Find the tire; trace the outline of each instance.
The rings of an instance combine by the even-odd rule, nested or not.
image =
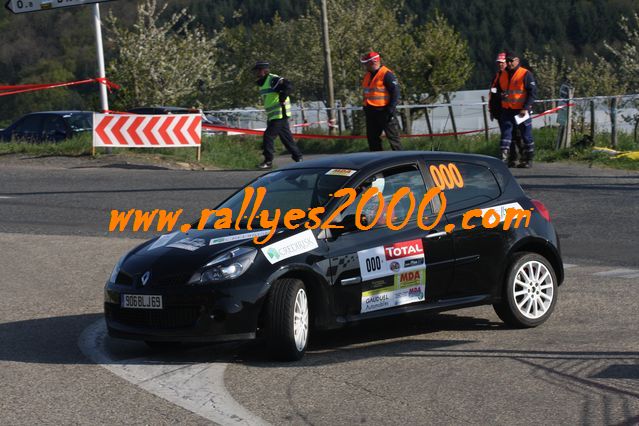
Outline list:
[[[166,350],[178,348],[183,344],[181,342],[165,341],[153,341],[145,340],[145,344],[150,348],[156,350]]]
[[[307,347],[309,331],[309,320],[308,297],[304,283],[297,279],[280,279],[274,283],[266,303],[266,343],[272,358],[283,361],[295,361],[302,358]]]
[[[498,317],[507,324],[519,328],[529,328],[538,326],[547,320],[553,312],[558,296],[556,273],[549,261],[544,257],[534,253],[518,253],[513,258],[505,279],[502,301],[493,305]]]

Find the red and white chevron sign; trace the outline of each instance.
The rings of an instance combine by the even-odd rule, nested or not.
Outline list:
[[[197,114],[171,115],[101,114],[95,113],[93,120],[93,147],[129,147],[146,148],[169,147],[192,147],[201,145],[201,115]]]

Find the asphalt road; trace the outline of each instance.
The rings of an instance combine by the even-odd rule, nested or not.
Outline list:
[[[220,366],[226,389],[236,402],[264,421],[276,424],[429,423],[457,424],[462,423],[528,424],[537,423],[639,424],[639,312],[636,306],[639,294],[639,173],[592,168],[567,164],[536,164],[533,169],[514,171],[526,191],[546,204],[561,237],[564,262],[576,265],[568,268],[556,311],[546,324],[533,330],[512,330],[503,326],[489,307],[460,310],[436,316],[422,315],[379,321],[314,337],[308,355],[297,364],[273,364],[263,357],[260,345],[208,346],[161,354],[152,353],[142,345],[107,341],[103,346],[109,357],[105,368],[87,357],[80,343],[86,330],[99,325],[103,283],[120,254],[150,235],[106,233],[110,209],[185,209],[184,217],[195,217],[202,208],[211,207],[259,172],[180,171],[117,165],[95,166],[87,161],[19,163],[0,159],[0,418],[4,424],[50,423],[135,424],[181,423],[202,425],[217,418],[182,401],[204,393],[205,384],[185,397],[181,392],[194,380],[209,377],[197,372],[163,382],[157,378],[173,379],[169,371],[191,371],[201,365]],[[241,415],[228,423],[242,424]]]

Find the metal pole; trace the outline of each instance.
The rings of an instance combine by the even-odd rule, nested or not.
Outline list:
[[[96,45],[98,65],[98,77],[103,79],[105,76],[105,64],[104,59],[101,26],[100,11],[98,2],[92,5],[96,37]],[[107,88],[105,84],[99,84],[101,107],[103,113],[109,110],[107,94]]]
[[[570,103],[574,95],[574,88],[570,87],[568,93],[568,101],[566,109],[567,118],[566,119],[566,132],[564,142],[564,148],[571,148],[572,120],[572,113]]]
[[[487,112],[487,108],[485,102],[485,98],[483,95],[481,98],[483,104],[482,106],[483,112],[483,116],[485,128],[485,140],[488,141],[489,139],[488,123]]]
[[[334,96],[333,80],[331,58],[329,36],[329,32],[327,10],[326,0],[321,0],[322,29],[325,65],[325,80],[328,92],[328,116],[329,124],[333,124],[335,103]],[[329,134],[333,134],[334,128],[329,126]]]
[[[595,137],[595,101],[591,99],[590,104],[590,116],[591,138],[593,143],[594,143]]]

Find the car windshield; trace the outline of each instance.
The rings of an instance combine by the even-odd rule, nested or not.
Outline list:
[[[63,116],[73,131],[77,131],[90,130],[92,129],[92,113],[80,113],[76,114],[70,114]]]
[[[311,208],[325,206],[335,191],[341,188],[355,171],[349,170],[322,168],[315,168],[311,169],[292,169],[272,172],[259,178],[247,186],[255,188],[262,187],[266,188],[266,195],[258,208],[258,212],[267,210],[271,219],[276,209],[280,209],[282,218],[288,210],[296,208],[307,211]],[[241,190],[216,208],[229,208],[233,213],[233,218],[241,210],[244,197],[244,190]],[[245,211],[252,212],[254,197]],[[212,224],[207,223],[207,227]]]

